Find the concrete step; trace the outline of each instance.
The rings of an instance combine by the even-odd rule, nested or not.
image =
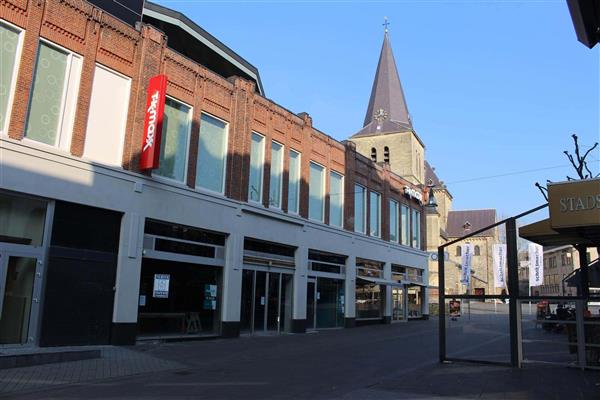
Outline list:
[[[0,353],[0,369],[16,368],[55,363],[67,362],[101,358],[101,349],[91,349],[79,350],[73,349],[65,350],[55,349],[51,350],[35,349],[30,349],[29,351],[7,352]]]

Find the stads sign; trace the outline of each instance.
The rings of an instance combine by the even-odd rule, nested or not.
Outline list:
[[[582,227],[587,226],[600,225],[600,179],[591,179],[587,180],[572,181],[560,183],[552,183],[548,184],[549,206],[551,227],[554,229]]]
[[[163,119],[167,81],[166,75],[158,75],[151,78],[148,86],[144,125],[144,130],[140,163],[140,169],[145,170],[158,168],[161,142]]]

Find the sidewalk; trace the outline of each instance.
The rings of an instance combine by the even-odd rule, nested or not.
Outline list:
[[[157,358],[137,350],[133,350],[123,347],[99,346],[94,348],[101,350],[101,358],[77,361],[48,364],[18,368],[0,369],[0,397],[10,393],[40,390],[65,385],[75,384],[93,381],[175,369],[181,368],[182,364]]]

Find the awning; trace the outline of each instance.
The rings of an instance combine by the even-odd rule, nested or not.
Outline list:
[[[595,235],[592,235],[591,231],[580,229],[582,228],[557,231],[551,228],[550,219],[545,219],[519,228],[519,235],[523,238],[539,244],[543,246],[576,245],[576,244],[587,245],[595,245]]]
[[[381,285],[385,285],[395,287],[402,287],[405,285],[401,282],[400,282],[378,278],[361,276],[357,276],[357,279],[363,280],[368,282],[377,284]]]

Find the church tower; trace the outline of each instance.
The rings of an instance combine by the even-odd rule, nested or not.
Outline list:
[[[397,70],[386,26],[382,47],[365,118],[363,128],[349,139],[356,144],[357,151],[370,158],[377,163],[388,163],[391,170],[414,184],[425,184],[424,150],[425,146],[414,130]]]

